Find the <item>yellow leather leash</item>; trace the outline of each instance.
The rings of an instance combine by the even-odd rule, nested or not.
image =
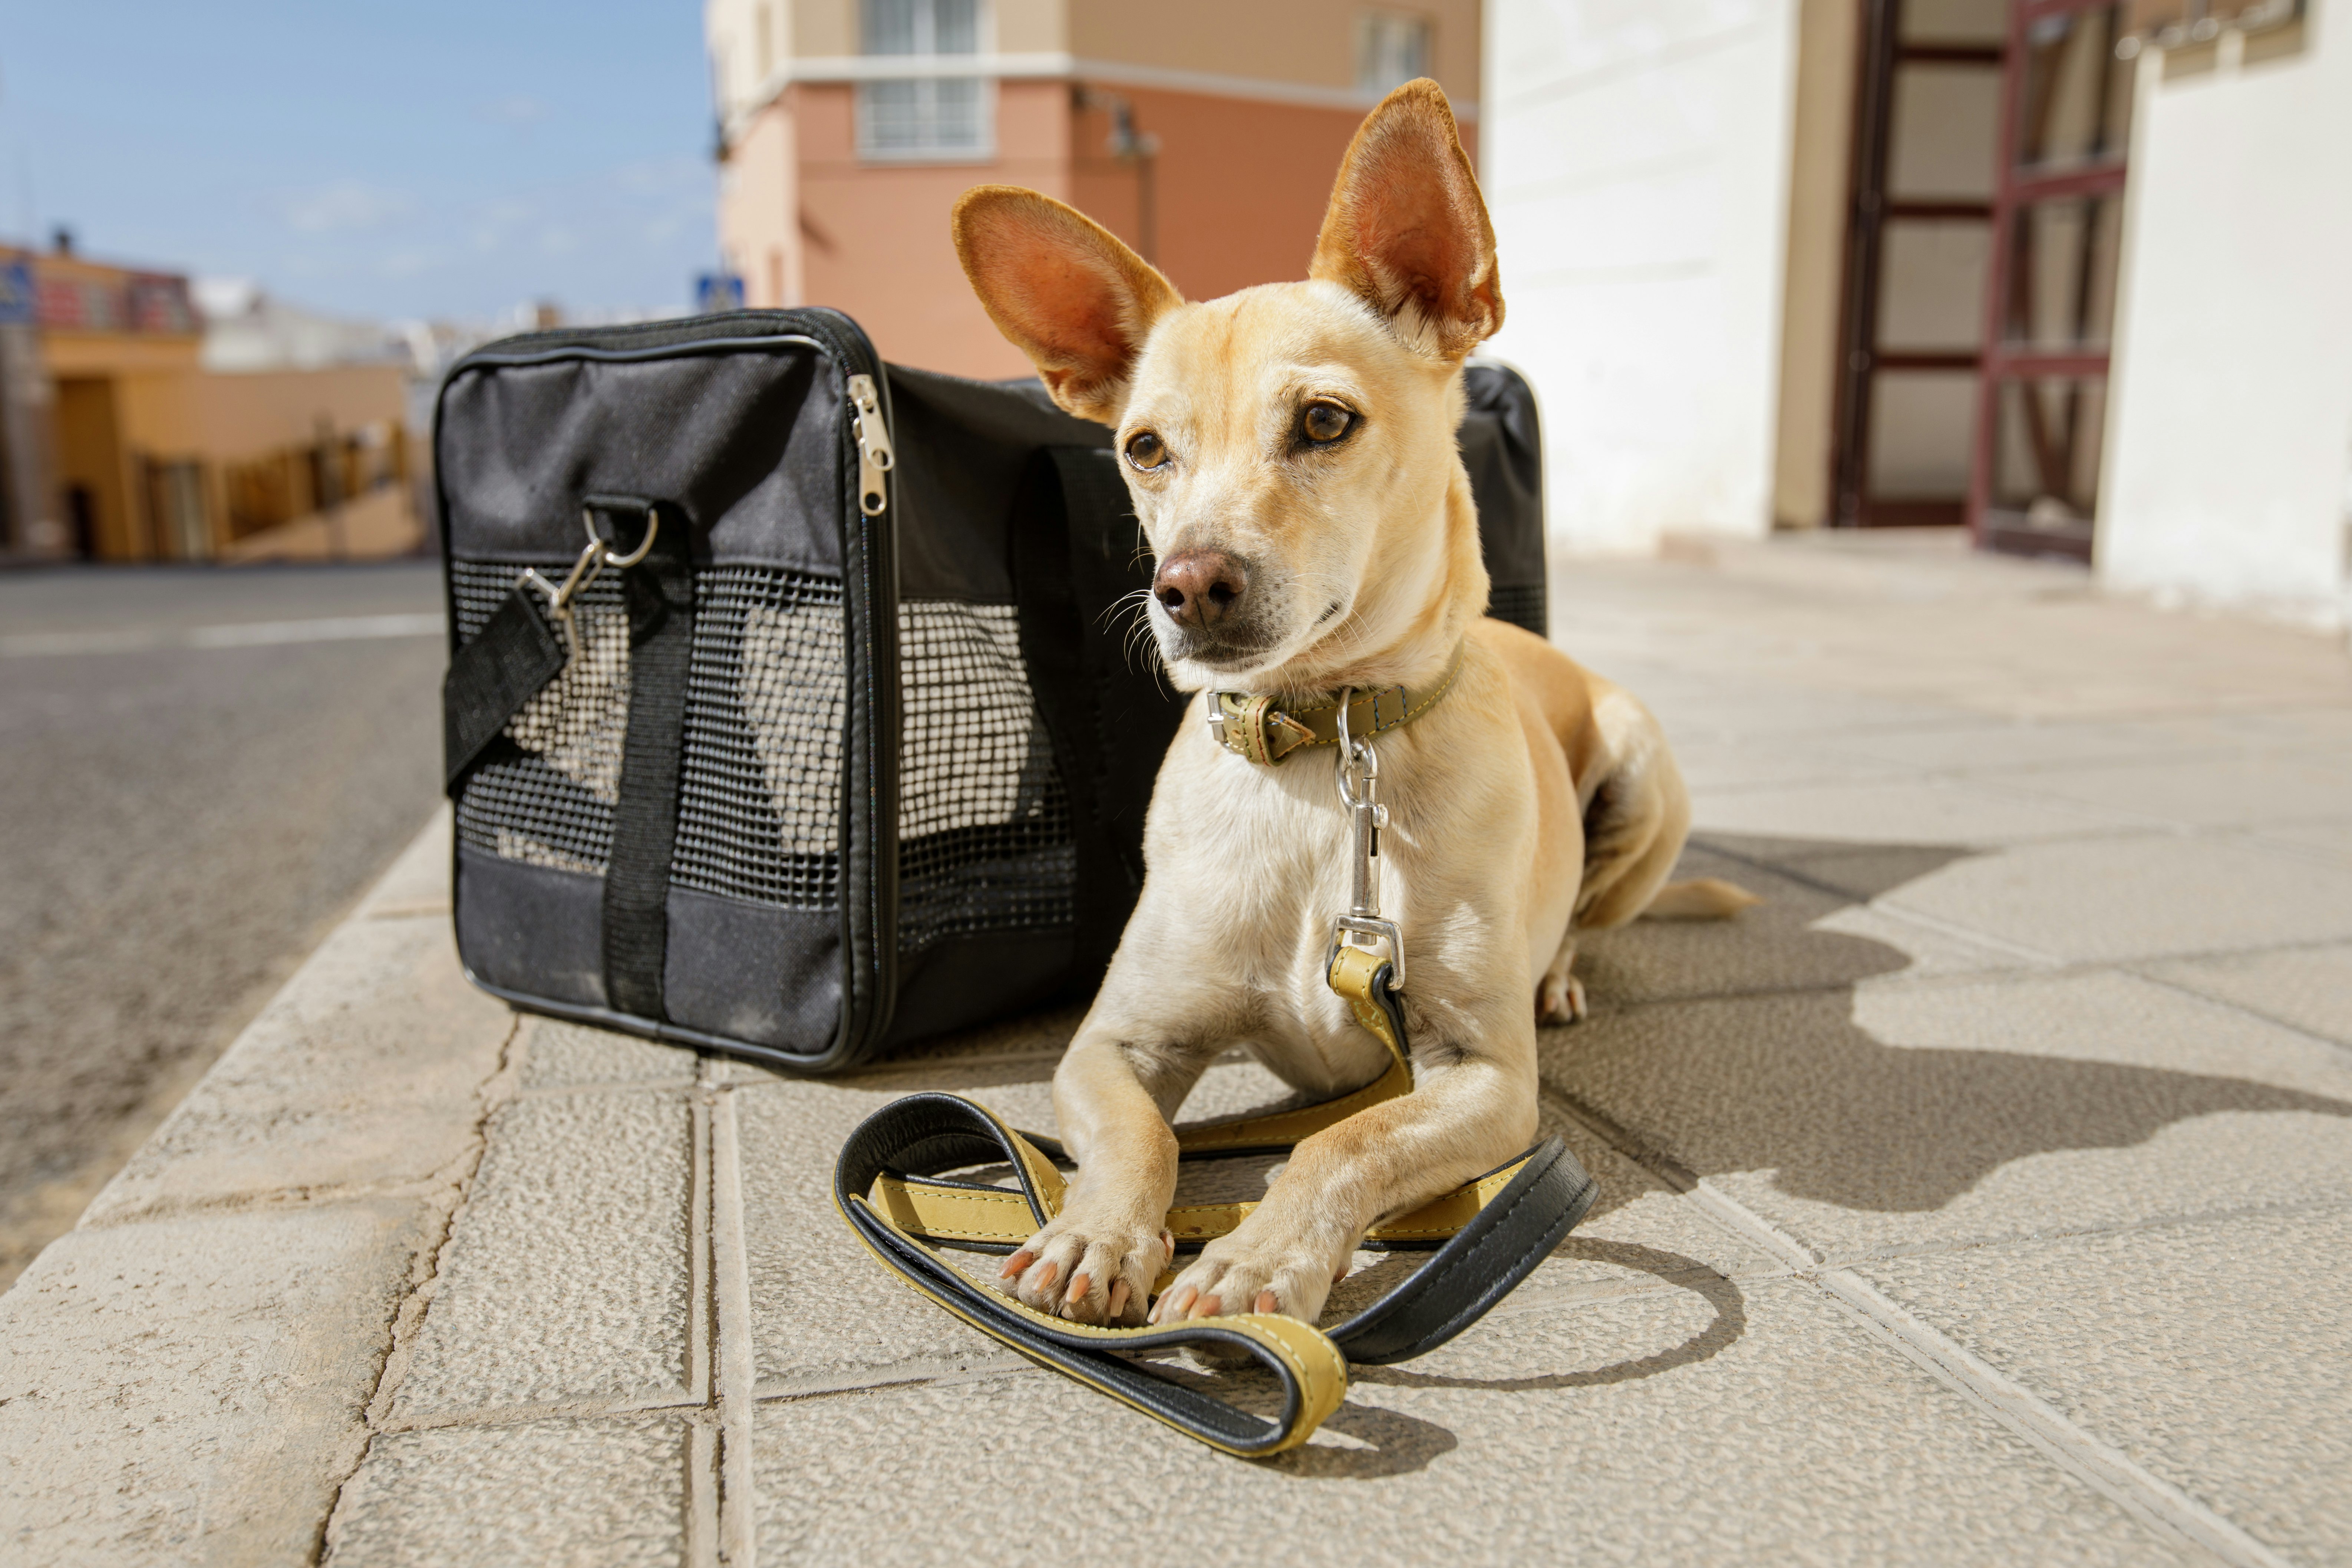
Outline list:
[[[1437,1247],[1430,1260],[1381,1299],[1328,1331],[1281,1314],[1235,1313],[1139,1328],[1095,1327],[1043,1313],[971,1279],[940,1257],[935,1247],[1013,1252],[1058,1214],[1066,1191],[1055,1140],[1014,1131],[985,1107],[953,1095],[912,1095],[877,1111],[851,1134],[835,1169],[836,1210],[879,1261],[954,1315],[1018,1351],[1223,1451],[1248,1458],[1274,1454],[1303,1443],[1345,1396],[1349,1363],[1388,1363],[1425,1353],[1465,1329],[1532,1270],[1588,1212],[1598,1188],[1557,1138],[1416,1210],[1376,1223],[1362,1240],[1370,1247]],[[1335,921],[1326,981],[1391,1056],[1383,1074],[1363,1089],[1319,1104],[1176,1128],[1181,1160],[1278,1151],[1413,1089],[1401,991],[1404,957],[1397,927],[1379,915],[1377,767],[1369,735],[1356,736],[1353,692],[1342,692],[1335,708],[1341,799],[1350,812],[1356,868],[1350,911]],[[1282,1413],[1270,1419],[1127,1359],[1136,1353],[1213,1343],[1243,1351],[1275,1376],[1285,1395]],[[1164,1225],[1182,1250],[1234,1230],[1257,1205],[1241,1202],[1171,1207]],[[947,1172],[1001,1164],[1012,1168],[1012,1187],[944,1179]]]

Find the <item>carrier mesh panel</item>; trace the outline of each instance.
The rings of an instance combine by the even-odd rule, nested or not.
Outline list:
[[[763,904],[802,909],[837,908],[846,668],[840,584],[772,568],[724,566],[698,571],[673,882]],[[948,934],[1069,924],[1076,872],[1067,800],[1027,682],[1013,608],[919,600],[901,605],[900,950],[913,952]],[[628,641],[617,573],[606,574],[573,601],[583,653],[508,726],[517,751],[478,766],[457,806],[462,840],[508,859],[601,875],[607,862],[627,714]],[[519,566],[459,562],[450,567],[460,637],[475,636],[515,584]]]
[[[1520,626],[1539,636],[1547,636],[1546,613],[1546,588],[1542,585],[1513,585],[1495,584],[1491,589],[1487,614],[1491,616]]]
[[[572,625],[579,647],[562,673],[516,716],[506,731],[522,755],[493,758],[477,769],[457,805],[457,825],[461,839],[504,858],[559,869],[602,873],[608,857],[627,712],[627,630],[618,579],[608,574],[587,585],[572,601]],[[452,579],[460,637],[469,638],[482,627],[515,584],[520,568],[453,563]]]
[[[836,907],[846,673],[842,593],[838,582],[769,568],[726,566],[698,572],[677,834],[671,871],[675,883],[759,902],[805,910]]]
[[[1070,924],[1074,917],[1075,858],[1067,799],[1027,682],[1013,607],[918,600],[901,605],[902,736],[900,791],[900,949],[911,952],[949,933]]]

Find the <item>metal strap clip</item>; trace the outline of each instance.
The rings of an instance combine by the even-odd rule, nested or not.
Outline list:
[[[642,562],[652,549],[658,528],[658,508],[651,503],[646,505],[646,531],[636,549],[625,554],[617,552],[597,531],[594,506],[583,507],[583,524],[588,542],[560,586],[533,568],[526,568],[520,581],[547,596],[550,616],[562,626],[574,658],[579,653],[579,639],[571,607],[574,598],[594,582],[607,567],[625,569]]]
[[[1391,972],[1389,989],[1402,993],[1405,984],[1405,963],[1400,929],[1394,921],[1381,918],[1379,894],[1379,831],[1388,824],[1387,808],[1376,803],[1378,762],[1371,738],[1355,739],[1350,725],[1351,688],[1341,691],[1338,716],[1341,740],[1336,777],[1340,799],[1350,814],[1353,848],[1351,898],[1349,910],[1333,921],[1331,940],[1335,949],[1344,943],[1372,949],[1379,941],[1386,941]]]

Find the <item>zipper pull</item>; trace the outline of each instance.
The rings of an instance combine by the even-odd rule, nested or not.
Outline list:
[[[895,454],[886,422],[879,408],[878,392],[873,376],[857,374],[848,377],[847,388],[852,408],[853,431],[860,452],[859,502],[862,513],[870,517],[881,514],[887,505],[887,473],[895,467]]]

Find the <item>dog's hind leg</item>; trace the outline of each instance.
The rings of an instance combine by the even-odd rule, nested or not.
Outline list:
[[[1571,930],[1605,930],[1643,916],[1665,919],[1720,919],[1761,901],[1748,890],[1715,878],[1666,882],[1687,837],[1692,815],[1686,787],[1657,722],[1642,704],[1619,689],[1605,686],[1595,700],[1593,718],[1606,764],[1585,798],[1585,869]]]

